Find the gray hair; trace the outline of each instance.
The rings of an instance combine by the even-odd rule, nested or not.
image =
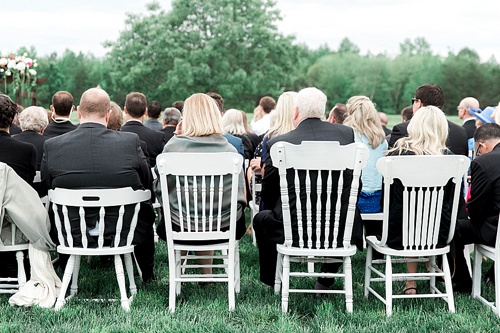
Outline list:
[[[173,107],[169,107],[164,110],[163,115],[163,120],[166,126],[167,125],[177,125],[180,121],[182,116],[180,111],[177,108]]]
[[[309,87],[303,89],[298,92],[295,101],[295,105],[298,109],[299,114],[302,119],[309,118],[322,118],[325,112],[327,98],[325,94],[317,88],[313,87]]]
[[[42,131],[48,124],[48,120],[47,111],[43,107],[31,106],[23,110],[19,115],[18,119],[22,130],[32,130],[38,133]]]

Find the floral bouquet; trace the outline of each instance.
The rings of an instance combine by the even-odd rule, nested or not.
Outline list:
[[[4,93],[7,94],[7,83],[13,82],[13,94],[15,97],[19,93],[22,98],[23,96],[23,92],[31,93],[36,85],[36,77],[37,73],[34,68],[38,66],[36,59],[29,58],[27,53],[24,53],[21,57],[14,54],[2,52],[0,56],[0,80],[3,80],[4,86]]]

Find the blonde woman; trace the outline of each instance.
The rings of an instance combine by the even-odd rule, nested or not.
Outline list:
[[[346,105],[347,109],[347,117],[343,124],[354,129],[355,137],[355,141],[363,143],[369,150],[369,156],[367,164],[363,169],[361,178],[363,184],[358,201],[358,207],[361,213],[376,213],[381,211],[382,178],[381,174],[377,171],[376,166],[378,159],[384,156],[388,148],[385,133],[382,127],[378,113],[372,101],[367,96],[354,96],[349,99]]]
[[[258,142],[258,137],[253,133],[248,132],[245,127],[245,121],[244,112],[240,110],[232,109],[226,110],[222,118],[222,124],[224,131],[228,133],[241,139],[242,141],[245,157],[245,159],[252,159]]]
[[[446,148],[446,140],[448,136],[448,122],[443,112],[438,108],[434,106],[427,106],[419,109],[414,115],[408,126],[408,136],[400,139],[396,142],[395,147],[388,151],[386,155],[434,155],[453,154]],[[396,180],[392,186],[391,193],[388,238],[387,245],[398,250],[402,248],[402,223],[403,187],[400,181]],[[445,245],[450,223],[451,205],[454,184],[450,182],[446,187],[443,202],[442,218],[438,243]],[[416,281],[407,280],[403,292],[407,294],[417,294]],[[407,263],[408,272],[413,273],[417,271],[417,262]]]
[[[198,93],[191,96],[185,100],[183,111],[182,133],[171,138],[165,146],[163,152],[201,152],[205,153],[224,152],[238,152],[223,136],[224,131],[222,125],[220,112],[216,103],[210,96],[202,93]],[[244,235],[246,230],[244,213],[245,203],[245,198],[243,176],[241,174],[242,179],[239,183],[238,194],[238,213],[236,229],[236,239],[240,239]],[[230,196],[224,196],[224,200],[222,204],[222,213],[227,219],[222,218],[222,227],[229,227]],[[171,211],[173,228],[178,230],[179,226],[179,216],[176,215],[178,211],[177,207],[172,207]],[[175,183],[175,179],[168,179],[169,187],[174,190],[168,195],[172,198],[171,202],[176,202]],[[166,239],[164,223],[159,223],[157,232],[160,238]],[[156,181],[155,186],[155,193],[160,200],[161,191],[158,183]],[[231,187],[231,179],[228,177],[224,184],[224,188],[229,190]],[[211,274],[212,268],[202,268],[202,274]],[[203,263],[210,263],[212,259],[204,259]],[[211,253],[206,252],[198,254],[203,254],[210,255]]]

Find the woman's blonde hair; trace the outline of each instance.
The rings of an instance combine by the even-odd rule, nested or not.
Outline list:
[[[359,135],[363,134],[368,138],[369,144],[372,148],[376,148],[384,141],[386,137],[381,125],[378,113],[372,101],[367,96],[353,96],[348,100],[346,105],[347,109],[347,116],[343,124],[350,127]]]
[[[396,151],[400,154],[404,151],[410,151],[418,155],[438,155],[443,154],[446,149],[446,141],[449,130],[447,120],[443,112],[438,107],[432,106],[426,106],[420,108],[413,116],[407,128],[408,136],[398,140],[393,148],[386,153]]]
[[[183,111],[183,123],[182,127],[183,135],[192,137],[205,136],[213,134],[219,135],[223,134],[220,111],[215,101],[208,95],[202,93],[198,93],[192,95],[185,100]]]
[[[223,128],[226,132],[236,136],[240,136],[246,134],[243,117],[242,111],[235,109],[230,109],[226,111],[222,117],[222,124]]]
[[[297,95],[297,93],[292,91],[288,91],[281,94],[277,102],[275,110],[271,112],[271,119],[272,123],[265,137],[269,138],[284,134],[289,132],[295,128],[293,121],[293,115],[295,104],[295,98]]]

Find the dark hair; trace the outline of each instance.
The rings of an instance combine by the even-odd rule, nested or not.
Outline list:
[[[11,100],[9,96],[4,94],[0,94],[0,128],[7,128],[11,126],[13,120],[17,113],[17,104]]]
[[[58,91],[53,95],[52,100],[52,105],[54,109],[54,112],[58,115],[65,116],[69,116],[72,110],[73,106],[73,97],[69,92],[65,91]]]
[[[336,123],[339,124],[343,124],[343,123],[347,116],[347,108],[345,104],[341,103],[337,103],[332,109],[330,113],[333,117],[334,118]]]
[[[408,106],[404,108],[403,108],[401,112],[401,115],[403,119],[403,122],[410,121],[413,116],[413,108],[412,106]]]
[[[432,84],[421,85],[416,91],[415,94],[415,98],[420,100],[424,106],[436,106],[442,110],[444,106],[444,100],[445,98],[443,90],[439,86]]]
[[[495,123],[488,123],[480,126],[475,130],[474,137],[474,141],[477,142],[482,142],[494,139],[500,139],[500,125],[499,125]]]
[[[143,116],[146,110],[147,106],[147,100],[145,95],[139,92],[131,92],[126,96],[125,107],[129,115],[134,118],[139,118]]]
[[[276,102],[273,98],[268,96],[265,96],[260,99],[259,104],[263,109],[265,113],[268,113],[272,111],[276,106]]]
[[[213,98],[216,103],[221,113],[224,113],[224,100],[221,95],[218,94],[214,92],[207,92],[209,93],[205,93],[209,96]]]
[[[148,108],[147,114],[149,118],[154,119],[158,119],[160,115],[162,108],[159,102],[157,101],[153,101],[148,105],[147,109]]]
[[[172,104],[172,107],[177,108],[181,113],[183,112],[184,102],[185,101],[177,101]]]

